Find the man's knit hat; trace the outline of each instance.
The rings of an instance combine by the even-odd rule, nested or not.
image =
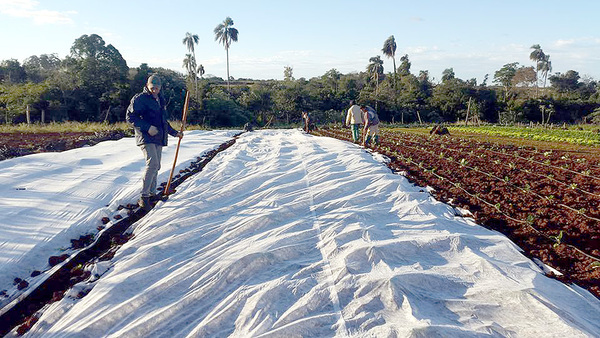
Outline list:
[[[162,86],[162,82],[159,76],[155,74],[153,75],[152,75],[148,78],[147,83],[148,86],[152,85],[152,87],[160,87]]]

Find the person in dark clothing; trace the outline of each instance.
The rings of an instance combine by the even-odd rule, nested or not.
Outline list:
[[[308,134],[309,134],[312,128],[311,127],[311,123],[312,123],[310,114],[308,112],[304,111],[302,112],[302,116],[304,123],[304,131]]]
[[[161,161],[162,147],[167,145],[168,135],[181,138],[183,133],[176,131],[167,121],[166,103],[162,94],[160,93],[162,84],[160,79],[157,75],[153,75],[148,78],[147,83],[142,92],[137,94],[132,98],[126,114],[127,121],[133,125],[135,133],[136,144],[140,147],[145,158],[146,164],[143,180],[141,194],[138,204],[146,210],[150,209],[150,199],[155,196],[158,172],[161,166]]]

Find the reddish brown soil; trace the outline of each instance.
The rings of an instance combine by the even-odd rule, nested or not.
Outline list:
[[[537,148],[485,142],[453,136],[430,136],[410,134],[396,131],[383,131],[381,138],[381,144],[374,149],[392,159],[389,166],[392,170],[402,172],[410,180],[420,186],[429,186],[435,189],[434,197],[470,211],[479,224],[503,233],[524,250],[529,258],[538,258],[564,275],[554,277],[567,283],[575,283],[587,289],[600,299],[600,155],[596,153],[577,153],[567,150],[546,150]],[[321,129],[314,134],[350,141],[350,131],[342,129]]]
[[[63,151],[80,147],[87,145],[93,145],[99,142],[107,140],[116,140],[126,136],[124,132],[120,131],[106,131],[104,132],[78,132],[60,133],[56,132],[52,133],[0,133],[0,160],[41,152],[46,152]]]

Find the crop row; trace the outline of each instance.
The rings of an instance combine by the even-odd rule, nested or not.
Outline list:
[[[449,139],[447,143],[440,142],[439,138],[430,139],[425,142],[421,140],[413,140],[391,133],[386,133],[386,141],[393,142],[396,146],[405,147],[414,151],[428,153],[437,157],[441,160],[458,161],[461,166],[484,172],[487,170],[499,177],[504,181],[509,182],[516,176],[523,175],[527,177],[522,187],[526,190],[533,191],[549,191],[538,187],[543,186],[549,186],[557,189],[559,193],[567,195],[547,195],[548,198],[578,198],[580,194],[585,194],[593,200],[600,200],[600,178],[597,169],[591,166],[592,161],[579,158],[575,159],[569,159],[563,156],[552,164],[550,158],[543,162],[537,160],[532,156],[528,158],[516,155],[514,150],[503,148],[499,150],[495,144],[492,149],[479,145],[475,148],[462,142],[453,142]],[[545,158],[551,152],[545,152]],[[555,152],[555,158],[561,155]],[[555,163],[561,161],[560,165]]]
[[[484,126],[482,127],[452,127],[450,130],[487,135],[495,135],[516,138],[529,139],[538,141],[564,142],[568,143],[586,145],[600,145],[600,133],[590,130],[574,130],[552,129],[530,128],[510,127],[488,126]]]

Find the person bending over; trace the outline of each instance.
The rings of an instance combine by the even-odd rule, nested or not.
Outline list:
[[[372,138],[374,141],[375,145],[379,145],[379,126],[380,121],[377,114],[373,108],[369,106],[362,106],[361,109],[363,112],[364,129],[363,144],[364,147],[368,147]]]

